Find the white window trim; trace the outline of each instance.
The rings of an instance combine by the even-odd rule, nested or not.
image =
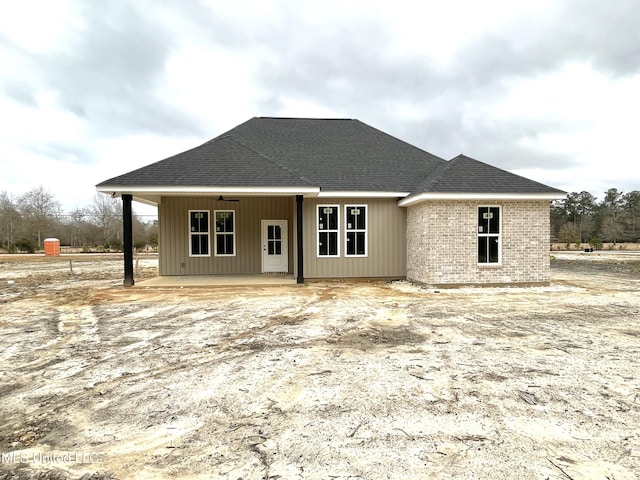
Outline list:
[[[317,258],[336,258],[340,257],[340,205],[336,204],[316,204],[316,252]],[[320,230],[319,225],[319,216],[320,218],[319,209],[322,208],[335,208],[337,213],[337,229],[331,230]],[[320,255],[320,233],[329,233],[332,232],[337,232],[337,255]]]
[[[213,231],[214,239],[214,255],[217,257],[232,257],[236,256],[237,251],[236,242],[236,238],[237,234],[236,229],[236,210],[214,210],[214,225],[216,225],[217,213],[223,213],[228,212],[233,213],[233,232],[217,232],[217,230]],[[220,235],[229,235],[229,234],[233,235],[233,254],[219,254],[217,250],[217,236]]]
[[[502,266],[502,231],[503,209],[501,205],[478,205],[476,209],[476,230],[477,238],[484,237],[498,237],[498,262],[485,262],[481,263],[477,261],[477,266],[491,267]],[[477,232],[478,226],[477,218],[479,209],[483,208],[499,208],[499,233],[497,234],[482,233]],[[477,246],[476,248],[476,257],[477,255]]]
[[[368,204],[345,204],[344,209],[345,228],[344,243],[344,247],[345,257],[351,258],[360,257],[368,257],[368,210]],[[347,246],[348,240],[348,232],[364,232],[365,236],[365,254],[349,254]],[[365,229],[348,228],[347,220],[348,216],[347,211],[348,208],[365,208]]]
[[[195,209],[193,210],[188,210],[188,231],[189,257],[211,257],[211,219],[210,210]],[[205,212],[208,214],[207,217],[208,222],[207,227],[207,232],[208,254],[192,254],[192,235],[203,235],[203,232],[191,232],[191,213],[197,213],[201,212]]]
[[[407,207],[428,200],[463,200],[486,201],[515,200],[521,200],[548,201],[566,198],[566,193],[562,192],[550,193],[527,193],[520,194],[506,193],[502,194],[498,193],[457,193],[423,193],[415,195],[411,195],[398,201],[398,206],[403,207]]]

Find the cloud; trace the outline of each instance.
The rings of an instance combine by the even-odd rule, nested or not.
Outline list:
[[[179,135],[198,131],[201,127],[195,117],[157,93],[172,46],[172,34],[152,15],[146,15],[132,2],[82,2],[79,6],[80,24],[72,26],[64,47],[49,51],[29,51],[15,44],[13,49],[21,51],[23,58],[28,59],[31,83],[16,89],[15,84],[4,88],[13,98],[28,103],[33,97],[33,90],[52,92],[59,107],[85,120],[91,127],[102,135],[122,135],[133,131],[152,132],[164,135]]]
[[[546,50],[550,51],[555,48],[567,52],[571,56],[577,56],[592,62],[594,67],[615,76],[633,75],[640,72],[640,28],[640,9],[636,0],[619,0],[615,2],[604,2],[597,0],[572,0],[562,3],[563,7],[555,15],[551,22],[554,35],[545,43]]]
[[[7,82],[4,87],[4,93],[10,98],[17,102],[25,105],[31,107],[38,106],[32,89],[28,85],[15,82]]]
[[[418,43],[403,51],[398,45],[407,46],[406,37],[420,41],[419,33],[387,30],[384,15],[366,16],[346,22],[339,11],[330,26],[298,9],[295,22],[278,29],[272,39],[261,46],[260,64],[255,82],[271,93],[262,104],[273,115],[305,115],[309,105],[321,105],[338,116],[356,117],[448,159],[461,152],[506,168],[523,168],[533,164],[555,170],[580,164],[580,145],[571,150],[547,141],[550,137],[565,135],[570,139],[579,131],[589,128],[593,112],[588,112],[587,98],[604,94],[612,86],[592,82],[591,78],[601,72],[615,82],[618,78],[633,75],[639,71],[640,11],[633,1],[623,0],[613,9],[611,4],[595,1],[548,2],[540,11],[515,13],[505,22],[461,33],[448,49],[449,57],[439,58],[431,54],[431,45],[422,48]],[[266,27],[257,25],[254,38],[266,38]],[[533,90],[529,83],[543,83],[546,89]],[[512,107],[506,114],[502,104],[508,101]],[[407,21],[407,29],[418,27],[411,21]],[[553,95],[553,83],[557,84],[557,95]],[[583,64],[584,68],[567,68]]]
[[[483,34],[480,38],[471,39],[459,54],[457,61],[460,69],[468,69],[481,84],[498,82],[506,76],[528,77],[556,70],[571,62],[584,62],[613,77],[631,75],[640,72],[640,28],[640,10],[635,0],[621,0],[614,3],[591,0],[566,0],[550,4],[549,8],[532,17],[518,18],[503,28]]]
[[[25,0],[13,4],[0,19],[0,107],[5,114],[0,120],[0,158],[35,158],[39,165],[60,161],[66,167],[88,165],[94,168],[96,182],[201,143],[253,116],[311,116],[356,118],[446,159],[462,153],[507,169],[547,171],[569,183],[584,165],[615,156],[616,165],[624,165],[624,151],[635,151],[633,126],[639,123],[640,13],[636,0],[541,0],[524,4],[507,0],[424,2],[418,10],[415,2],[371,0],[304,2],[284,0],[223,2],[200,0],[161,2],[152,0],[87,2],[74,0],[46,3],[38,19],[31,14],[38,4]],[[18,181],[19,169],[11,169],[13,180]]]

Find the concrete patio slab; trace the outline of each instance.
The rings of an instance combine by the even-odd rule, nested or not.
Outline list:
[[[249,274],[245,275],[195,275],[173,276],[159,276],[152,278],[136,281],[134,287],[142,288],[189,287],[207,287],[250,286],[261,286],[296,285],[296,280],[293,275],[288,274],[284,275],[260,274]]]

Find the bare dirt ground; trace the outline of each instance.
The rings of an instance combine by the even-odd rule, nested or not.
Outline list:
[[[404,283],[318,283],[301,286],[199,289],[126,289],[121,286],[121,260],[114,256],[36,257],[0,257],[0,479],[277,479],[636,479],[640,478],[640,262],[633,258],[555,254],[551,287],[435,290]],[[137,278],[155,275],[155,258],[140,258]]]

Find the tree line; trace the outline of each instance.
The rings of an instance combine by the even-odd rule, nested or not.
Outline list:
[[[43,248],[44,239],[50,237],[59,238],[61,245],[79,248],[83,251],[117,251],[122,249],[122,204],[120,199],[112,198],[104,194],[96,193],[91,204],[85,207],[77,208],[70,212],[63,212],[61,204],[51,192],[40,186],[15,197],[5,192],[0,192],[0,249],[11,253],[20,252],[34,252]],[[157,223],[154,219],[146,221],[134,212],[133,223],[134,247],[139,250],[147,248],[156,248],[158,240]]]
[[[600,202],[594,195],[586,191],[569,193],[565,200],[553,201],[551,209],[551,228],[552,236],[559,241],[568,245],[586,243],[597,249],[602,247],[602,243],[640,242],[640,191],[633,191],[625,193],[615,188],[609,188]]]

